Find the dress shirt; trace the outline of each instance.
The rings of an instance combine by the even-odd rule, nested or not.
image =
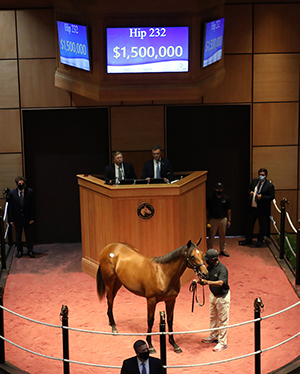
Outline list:
[[[252,200],[251,206],[256,208],[257,206],[257,195],[260,194],[264,183],[265,183],[265,179],[264,181],[259,181],[255,187],[253,195]]]
[[[119,167],[116,163],[115,166],[115,172],[116,180],[120,181],[121,180],[126,179],[124,178],[125,174],[123,164]],[[122,176],[120,180],[119,178],[119,169],[120,167],[121,175]]]
[[[149,361],[149,359],[148,359],[144,362],[146,370],[146,374],[150,374]],[[137,356],[137,360],[140,374],[142,374],[143,364],[142,366],[142,362]]]
[[[160,176],[157,176],[157,162],[159,166],[159,170],[161,174],[161,160],[156,161],[156,160],[153,159],[154,165],[154,178],[160,178]]]

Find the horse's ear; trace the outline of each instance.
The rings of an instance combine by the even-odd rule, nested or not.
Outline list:
[[[200,243],[201,243],[202,239],[201,237],[196,244],[197,247]]]
[[[191,240],[189,240],[187,244],[187,245],[188,250],[191,246]]]

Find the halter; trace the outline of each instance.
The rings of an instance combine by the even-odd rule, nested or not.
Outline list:
[[[188,269],[189,268],[193,269],[196,276],[199,276],[198,271],[201,266],[204,265],[204,262],[199,264],[200,265],[193,265],[188,256],[188,252],[187,254],[188,248],[186,247],[184,254],[186,261]]]

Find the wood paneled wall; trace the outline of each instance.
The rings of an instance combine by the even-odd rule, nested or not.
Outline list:
[[[199,103],[192,102],[184,97],[180,101],[164,102],[155,99],[141,102],[137,96],[136,101],[110,102],[105,103],[110,109],[111,140],[110,151],[123,150],[126,160],[135,164],[139,176],[144,160],[151,156],[150,150],[153,143],[161,143],[165,153],[165,105],[170,104],[248,104],[252,107],[251,132],[252,145],[249,151],[252,157],[252,171],[249,179],[257,174],[258,167],[266,167],[269,171],[269,178],[275,183],[277,203],[283,197],[287,197],[290,202],[287,208],[295,222],[300,214],[299,111],[300,61],[300,1],[277,1],[271,2],[235,0],[225,5],[225,53],[224,60],[227,78],[217,88],[207,92]],[[26,2],[26,9],[10,9],[4,4],[2,9],[0,0],[0,87],[0,193],[5,187],[14,188],[14,177],[23,173],[22,110],[32,108],[43,108],[93,106],[99,106],[97,102],[54,87],[54,77],[56,65],[56,46],[54,9],[36,8],[37,2]],[[4,199],[0,199],[0,206],[4,204]]]

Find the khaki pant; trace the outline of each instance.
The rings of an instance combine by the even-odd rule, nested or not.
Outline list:
[[[210,327],[211,329],[220,327],[224,327],[223,329],[212,331],[210,335],[213,339],[218,340],[219,343],[223,345],[227,345],[227,333],[228,329],[225,328],[228,324],[229,320],[230,298],[230,289],[225,297],[217,297],[211,292],[209,297],[210,305]]]
[[[227,217],[223,218],[217,219],[214,218],[209,218],[209,223],[211,226],[209,230],[208,249],[213,248],[214,240],[215,237],[218,231],[219,235],[219,243],[220,251],[224,251],[226,246],[225,238],[227,226]]]

